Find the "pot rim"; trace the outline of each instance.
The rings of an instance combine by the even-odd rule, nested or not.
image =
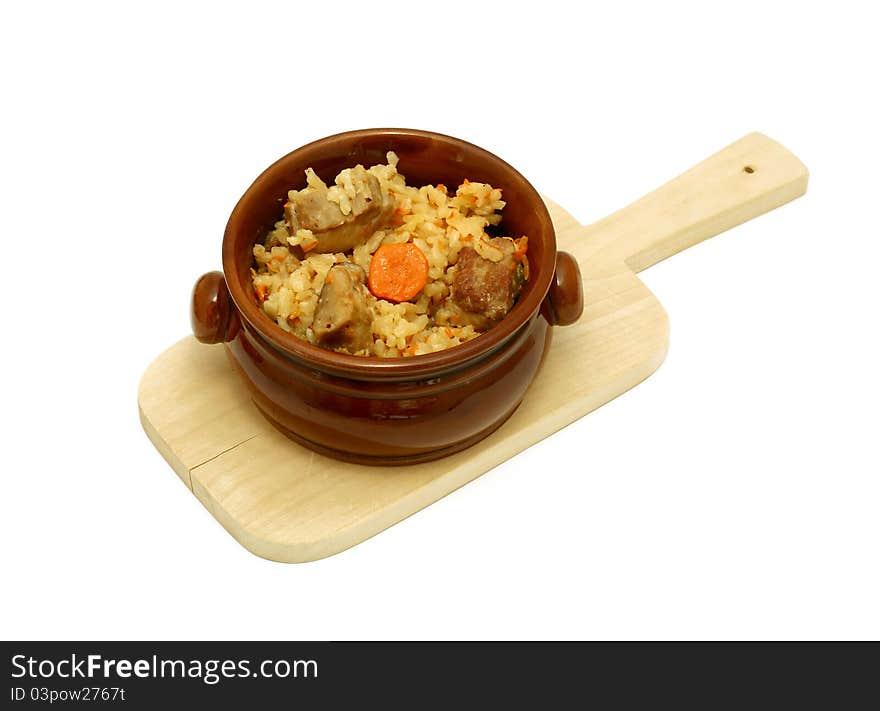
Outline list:
[[[427,378],[442,372],[457,369],[476,359],[485,357],[504,344],[538,312],[547,294],[554,274],[557,249],[553,224],[544,201],[528,180],[514,168],[497,156],[469,142],[443,134],[415,129],[395,128],[376,128],[342,132],[305,144],[275,161],[258,176],[241,197],[230,215],[223,238],[222,255],[223,270],[229,292],[236,309],[249,325],[276,349],[318,370],[348,376],[361,376],[371,379]],[[239,278],[234,246],[234,238],[243,214],[243,206],[254,193],[258,193],[284,167],[298,155],[324,147],[329,148],[361,138],[379,136],[411,136],[420,137],[475,154],[502,170],[508,178],[532,202],[531,206],[541,224],[545,239],[542,264],[529,266],[538,281],[534,282],[525,298],[519,300],[500,322],[484,333],[468,342],[434,353],[397,358],[383,358],[376,356],[356,356],[323,349],[281,329],[263,312]]]

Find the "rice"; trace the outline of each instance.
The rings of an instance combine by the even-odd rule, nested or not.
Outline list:
[[[386,164],[375,165],[367,169],[360,165],[341,171],[332,186],[326,186],[310,167],[306,172],[306,185],[326,190],[327,199],[337,204],[343,215],[350,215],[355,192],[353,180],[368,174],[376,178],[383,193],[394,198],[398,206],[391,220],[348,253],[322,254],[309,252],[319,240],[309,229],[299,229],[291,235],[284,220],[277,222],[262,243],[253,247],[254,266],[251,271],[254,289],[264,311],[282,329],[313,344],[317,343],[312,327],[321,291],[328,273],[333,266],[347,261],[356,264],[369,274],[373,255],[381,245],[410,242],[424,254],[428,263],[428,280],[419,294],[410,301],[396,303],[376,297],[363,285],[372,320],[373,345],[354,354],[386,357],[413,356],[443,350],[472,340],[481,333],[471,325],[458,325],[445,315],[459,252],[465,246],[470,246],[485,259],[498,262],[504,254],[490,243],[487,227],[499,224],[505,203],[500,190],[488,184],[465,180],[451,196],[445,185],[408,186],[403,175],[398,172],[398,156],[389,151]],[[298,191],[290,191],[291,200]]]

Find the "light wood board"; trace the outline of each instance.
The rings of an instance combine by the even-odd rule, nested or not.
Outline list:
[[[162,353],[143,374],[138,396],[141,420],[147,434],[184,483],[235,539],[254,554],[280,562],[304,562],[329,556],[361,542],[428,505],[636,385],[652,373],[663,361],[668,345],[668,319],[663,307],[634,273],[689,246],[804,194],[809,174],[801,162],[783,147],[760,134],[750,134],[634,204],[591,226],[582,226],[561,208],[548,200],[560,247],[577,257],[584,279],[586,309],[579,323],[556,331],[546,362],[518,410],[499,430],[474,447],[441,460],[408,467],[382,468],[344,463],[318,455],[285,438],[260,415],[227,362],[223,347],[203,345],[188,336]]]

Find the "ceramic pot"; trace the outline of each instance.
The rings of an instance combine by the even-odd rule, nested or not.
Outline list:
[[[539,369],[551,339],[552,326],[574,323],[583,311],[583,292],[577,263],[568,253],[557,252],[552,221],[539,194],[520,173],[496,156],[472,144],[440,134],[408,129],[373,129],[343,133],[316,141],[287,154],[264,171],[245,192],[229,218],[222,245],[223,273],[211,272],[198,279],[193,292],[192,317],[194,335],[203,343],[223,343],[233,368],[238,372],[260,411],[288,437],[325,455],[366,464],[394,465],[422,462],[460,451],[492,433],[513,413]],[[280,329],[261,309],[251,285],[252,248],[280,218],[288,190],[305,186],[304,169],[310,166],[329,184],[340,170],[360,163],[366,166],[385,162],[389,149],[400,157],[399,169],[410,185],[438,184],[458,186],[465,178],[501,187],[506,204],[502,225],[505,235],[528,235],[530,276],[510,314],[485,333],[467,343],[433,354],[396,358],[360,357],[324,350]]]

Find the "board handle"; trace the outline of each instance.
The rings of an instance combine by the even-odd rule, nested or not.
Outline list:
[[[759,133],[750,133],[651,193],[588,228],[605,245],[600,249],[605,255],[622,259],[636,273],[682,250],[786,203],[804,194],[808,184],[808,169],[797,157],[777,142]]]

